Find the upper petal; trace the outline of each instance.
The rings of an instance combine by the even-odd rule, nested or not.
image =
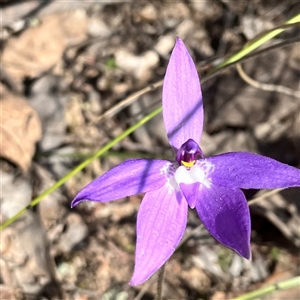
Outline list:
[[[200,195],[196,203],[196,209],[200,218],[204,225],[214,238],[224,245],[232,249],[245,258],[249,259],[251,255],[250,248],[250,236],[251,230],[249,208],[243,193],[238,189],[233,189],[221,187],[214,185],[207,187],[202,185],[200,189]]]
[[[146,194],[141,204],[137,218],[137,242],[136,246],[134,274],[130,282],[131,285],[137,285],[143,283],[163,265],[169,258],[175,250],[183,236],[186,227],[187,219],[187,203],[183,198],[181,192],[176,190],[170,191],[169,187],[164,186],[158,190]]]
[[[164,123],[170,143],[177,151],[183,143],[189,139],[192,139],[198,143],[200,142],[203,128],[203,108],[202,95],[199,78],[194,63],[183,42],[180,38],[177,38],[175,46],[171,55],[164,80],[162,97],[163,113]]]
[[[113,168],[93,181],[81,190],[76,196],[72,202],[71,206],[73,207],[84,200],[88,200],[101,202],[105,202],[136,194],[158,189],[167,182],[169,169],[172,165],[169,161],[161,160],[134,159],[128,160]]]
[[[259,189],[283,188],[300,186],[300,170],[267,157],[256,154],[244,152],[234,152],[230,153],[227,153],[215,156],[202,160],[202,164],[210,165],[210,173],[206,176],[214,183],[221,186],[242,188],[246,189],[250,188]]]

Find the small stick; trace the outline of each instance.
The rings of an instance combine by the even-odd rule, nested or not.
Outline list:
[[[241,78],[247,83],[255,88],[265,91],[275,92],[283,94],[297,98],[299,98],[300,94],[300,91],[295,90],[288,88],[284,86],[278,85],[269,84],[260,82],[255,80],[246,74],[242,67],[242,66],[239,62],[237,65],[236,63],[236,68]]]

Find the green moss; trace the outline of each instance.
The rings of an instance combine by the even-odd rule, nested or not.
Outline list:
[[[107,59],[105,63],[105,66],[109,69],[117,69],[117,65],[115,61],[115,58],[113,57],[111,57]]]

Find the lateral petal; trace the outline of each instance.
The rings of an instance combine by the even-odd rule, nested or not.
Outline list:
[[[82,201],[87,200],[101,202],[106,202],[137,194],[159,189],[162,186],[167,182],[169,169],[172,165],[170,161],[160,160],[132,159],[124,162],[105,173],[93,181],[81,190],[76,196],[72,202],[71,206],[74,207]]]
[[[181,145],[189,139],[192,139],[198,143],[200,142],[203,128],[203,109],[202,94],[198,74],[194,63],[186,47],[181,39],[177,37],[176,43],[171,55],[164,80],[162,97],[163,115],[164,123],[171,146],[178,150]]]
[[[300,186],[300,170],[291,166],[279,162],[275,160],[261,155],[244,152],[232,152],[215,156],[202,160],[202,164],[207,164],[211,166],[209,173],[205,175],[214,183],[221,186],[236,188],[242,188],[247,189],[251,188],[256,189],[262,189],[283,188]]]
[[[221,187],[214,185],[208,187],[201,185],[200,190],[200,194],[196,204],[196,209],[199,216],[205,227],[215,239],[224,245],[230,248],[245,258],[249,259],[251,255],[250,248],[250,242],[251,224],[248,204],[243,193],[238,189],[233,189]]]
[[[176,190],[170,191],[169,187],[163,186],[158,190],[147,193],[142,201],[137,218],[137,242],[136,246],[134,274],[130,282],[131,285],[137,285],[143,283],[161,267],[169,258],[173,253],[183,236],[186,227],[187,219],[187,203],[184,199],[181,192]]]

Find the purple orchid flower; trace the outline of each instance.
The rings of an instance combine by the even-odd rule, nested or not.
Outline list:
[[[201,138],[203,126],[203,106],[201,88],[196,68],[189,53],[181,39],[177,38],[167,69],[163,86],[163,118],[169,141],[176,153],[176,161],[137,159],[128,160],[113,168],[92,182],[80,191],[72,202],[72,207],[85,200],[101,202],[106,202],[145,192],[137,217],[137,238],[134,274],[129,284],[136,285],[143,283],[167,261],[175,250],[183,236],[187,222],[188,207],[195,208],[201,220],[206,228],[215,239],[247,259],[251,257],[250,246],[250,233],[251,229],[249,209],[244,195],[240,188],[247,189],[262,189],[283,188],[300,186],[300,170],[277,161],[260,155],[243,152],[232,152],[205,158],[198,144]]]

